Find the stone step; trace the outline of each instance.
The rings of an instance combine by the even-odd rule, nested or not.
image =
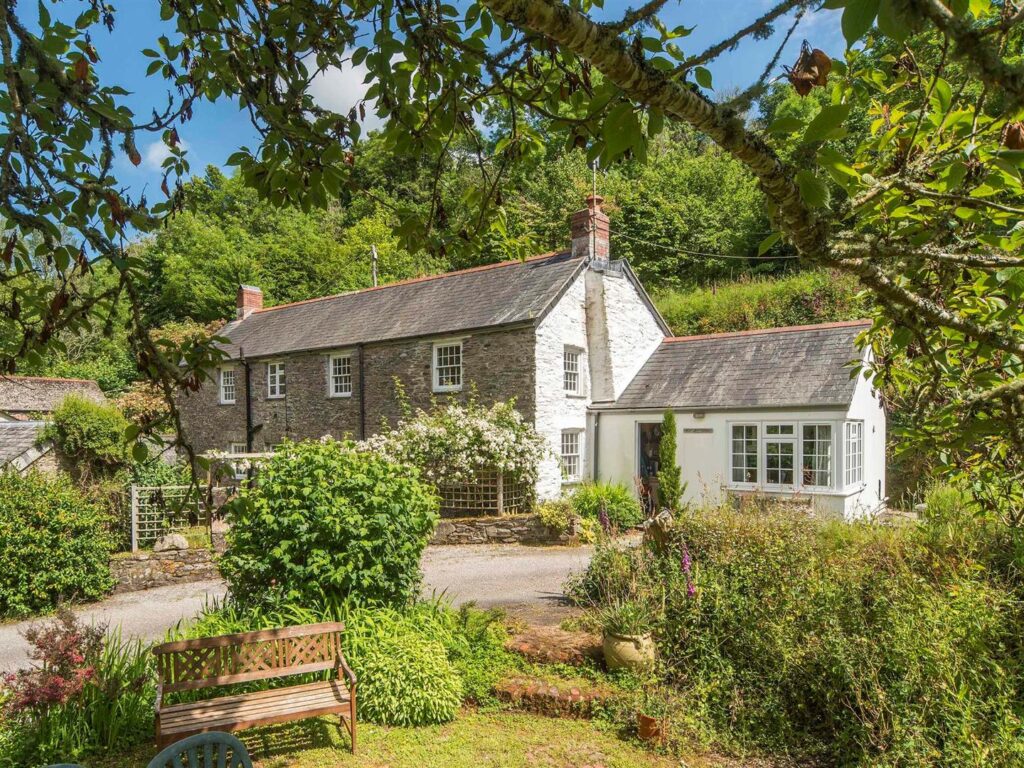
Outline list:
[[[601,661],[603,655],[601,638],[595,634],[584,632],[570,632],[555,626],[541,626],[531,625],[511,638],[506,644],[506,649],[521,655],[530,661],[543,664],[565,664],[575,666],[588,666]]]
[[[553,717],[588,718],[599,708],[613,696],[613,692],[605,687],[578,682],[555,681],[539,678],[518,676],[505,679],[495,685],[494,692],[498,699],[520,710]]]

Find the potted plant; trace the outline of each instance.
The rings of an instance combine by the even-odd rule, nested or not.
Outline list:
[[[638,735],[641,740],[653,743],[663,743],[667,735],[668,704],[665,697],[649,690],[645,690],[641,699],[639,708],[637,712],[637,725]]]
[[[651,632],[652,626],[650,609],[640,600],[618,600],[605,606],[599,613],[599,621],[603,631],[603,652],[608,669],[636,669],[648,666],[654,662],[655,648]]]

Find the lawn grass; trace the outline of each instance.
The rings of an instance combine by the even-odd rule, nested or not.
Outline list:
[[[654,754],[637,744],[624,740],[607,728],[584,720],[563,720],[518,713],[463,711],[453,724],[416,728],[388,728],[361,723],[358,730],[359,754],[352,756],[348,751],[347,734],[340,733],[334,717],[245,731],[239,734],[259,768],[427,768],[432,765],[447,768],[512,768],[540,766],[547,768],[668,768],[680,764],[675,760]],[[86,763],[91,768],[143,768],[156,751],[150,747]]]

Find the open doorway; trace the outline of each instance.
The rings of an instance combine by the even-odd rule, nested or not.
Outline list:
[[[660,457],[659,452],[662,433],[662,424],[658,422],[638,423],[638,471],[642,492],[642,501],[645,506],[645,512],[650,514],[658,508],[658,480],[657,476],[660,468]]]

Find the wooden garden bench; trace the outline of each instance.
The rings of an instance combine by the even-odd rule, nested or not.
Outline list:
[[[342,623],[322,623],[162,643],[153,649],[157,661],[156,733],[157,745],[161,746],[190,735],[212,731],[237,731],[256,726],[338,713],[349,734],[352,753],[356,748],[356,677],[345,661],[341,645]],[[170,705],[163,704],[164,694],[323,672],[333,672],[329,679]]]

